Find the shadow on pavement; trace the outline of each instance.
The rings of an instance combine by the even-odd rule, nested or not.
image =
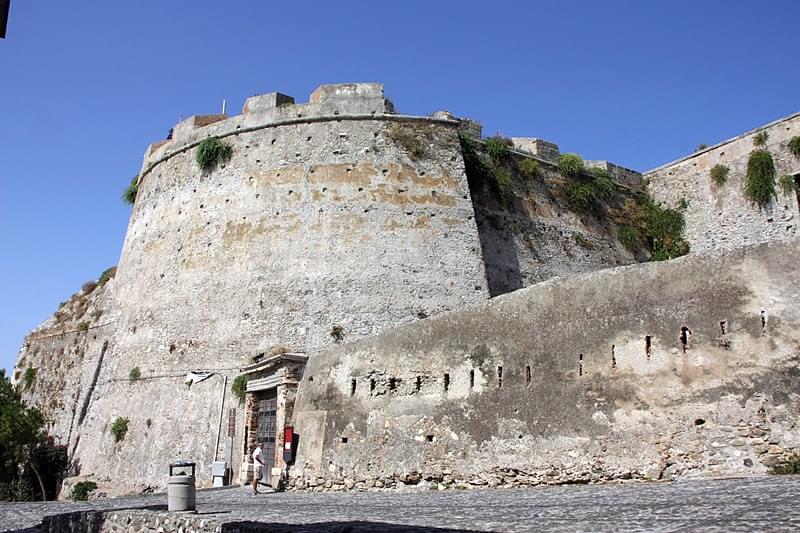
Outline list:
[[[247,521],[229,522],[224,524],[221,529],[221,533],[366,533],[399,533],[403,532],[424,533],[477,533],[477,530],[444,528],[362,521],[346,521],[324,522],[305,524],[290,524]]]

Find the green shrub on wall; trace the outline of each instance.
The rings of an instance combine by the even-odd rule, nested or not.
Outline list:
[[[788,148],[790,152],[796,157],[800,157],[800,136],[793,136],[788,143]]]
[[[761,148],[765,147],[769,138],[768,131],[763,130],[753,136],[753,142],[754,146]]]
[[[117,417],[113,422],[111,426],[110,430],[113,436],[114,436],[115,442],[119,442],[123,440],[128,430],[129,419],[125,417]]]
[[[782,191],[785,195],[789,195],[796,191],[796,183],[794,177],[790,175],[784,175],[780,178],[779,183]]]
[[[135,204],[136,197],[138,193],[138,186],[137,182],[138,180],[138,176],[134,176],[128,186],[124,191],[122,197],[123,201],[131,205]]]
[[[572,153],[566,153],[559,156],[558,165],[559,172],[565,177],[570,178],[575,178],[580,176],[584,169],[584,164],[582,159],[578,154]]]
[[[89,493],[97,489],[97,484],[92,481],[81,481],[74,485],[70,494],[70,498],[75,501],[87,501],[88,499]]]
[[[129,378],[131,381],[135,381],[140,379],[141,377],[141,372],[139,367],[135,365],[129,372]]]
[[[518,167],[520,174],[526,177],[530,178],[534,178],[539,176],[541,172],[539,162],[533,159],[526,158],[518,163]]]
[[[32,367],[28,367],[25,371],[23,378],[24,387],[26,390],[31,388],[36,379],[37,373],[37,369]]]
[[[593,182],[595,189],[600,196],[609,197],[613,192],[615,187],[612,174],[606,169],[599,167],[594,167],[588,170],[594,177]]]
[[[776,196],[775,192],[776,172],[774,161],[771,154],[766,150],[758,149],[752,151],[748,160],[745,188],[745,194],[747,198],[760,206],[763,206],[770,202],[772,198]]]
[[[595,188],[591,183],[575,182],[569,182],[565,186],[564,190],[567,202],[572,209],[579,212],[586,212],[591,210],[595,205],[597,198],[597,193]]]
[[[716,164],[710,171],[710,176],[713,182],[718,186],[720,186],[726,183],[730,170],[728,166],[721,164]]]
[[[511,154],[510,148],[512,143],[509,139],[505,138],[498,134],[486,139],[485,143],[486,151],[490,158],[497,164],[508,160]]]
[[[496,167],[493,171],[495,182],[495,187],[499,198],[503,204],[508,204],[513,197],[513,189],[512,191],[513,177],[509,172],[502,168]]]
[[[628,250],[633,251],[639,247],[641,237],[639,231],[633,226],[629,224],[621,224],[618,229],[618,236],[619,240]]]
[[[651,260],[656,261],[671,259],[688,254],[689,246],[683,236],[685,225],[684,215],[678,210],[661,206],[649,201],[647,207],[647,232],[652,251]]]
[[[248,380],[246,375],[238,375],[234,380],[231,387],[232,392],[238,400],[240,404],[244,402],[246,396],[247,388],[247,382]]]
[[[213,169],[219,164],[223,164],[231,158],[233,150],[231,146],[223,142],[218,137],[214,136],[202,141],[198,146],[196,154],[196,160],[201,169],[208,171]]]

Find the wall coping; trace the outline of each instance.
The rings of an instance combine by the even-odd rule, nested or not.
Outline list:
[[[664,164],[644,172],[642,176],[646,176],[665,169],[711,151],[754,134],[760,131],[800,117],[800,111],[752,129],[746,132],[713,145],[701,150]]]

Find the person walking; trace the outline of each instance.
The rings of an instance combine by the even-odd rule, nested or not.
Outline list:
[[[259,494],[258,489],[258,484],[263,474],[264,462],[263,460],[262,443],[256,443],[256,447],[252,455],[254,468],[252,485],[253,495]]]

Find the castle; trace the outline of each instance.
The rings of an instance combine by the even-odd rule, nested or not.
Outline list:
[[[778,174],[798,180],[800,159],[789,146],[800,134],[800,113],[644,174],[604,161],[587,162],[607,183],[601,194],[593,189],[592,175],[579,169],[566,176],[557,144],[532,138],[482,140],[480,124],[442,111],[427,117],[399,115],[379,84],[321,85],[304,105],[278,92],[248,98],[240,116],[196,115],[176,124],[169,139],[149,145],[135,184],[135,202],[117,270],[86,286],[26,338],[13,374],[29,403],[39,405],[50,419],[49,431],[67,446],[73,465],[69,482],[90,477],[111,493],[164,487],[168,463],[181,456],[197,461],[200,483],[211,484],[211,462],[225,461],[229,481],[252,477],[251,452],[256,442],[265,442],[270,464],[263,481],[274,485],[284,472],[290,489],[341,490],[434,482],[444,486],[520,485],[636,478],[669,479],[689,475],[759,473],[799,449],[797,370],[800,335],[796,187],[778,191],[769,202],[754,206],[742,189],[754,136],[766,131]],[[637,232],[642,206],[661,204],[683,213],[689,255],[666,263],[642,262],[655,257],[654,245]],[[204,169],[197,164],[197,151],[212,137],[230,153]],[[299,448],[288,471],[282,455],[285,425],[293,427]],[[716,183],[708,176],[712,167],[725,164],[728,183]],[[125,420],[125,431],[111,430],[116,420]]]

